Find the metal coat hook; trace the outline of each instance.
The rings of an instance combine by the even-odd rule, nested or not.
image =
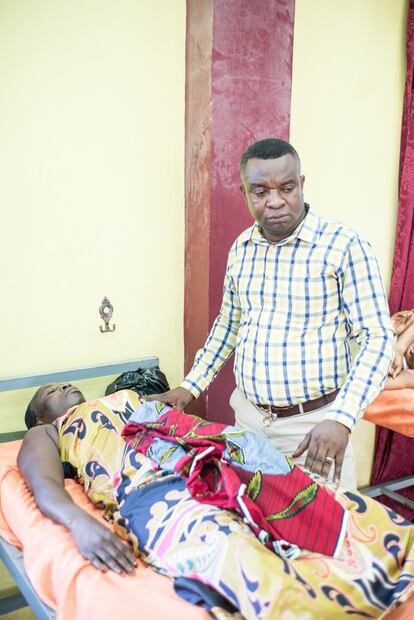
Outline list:
[[[103,333],[111,332],[115,331],[116,326],[114,323],[112,327],[109,327],[109,324],[112,317],[113,311],[113,307],[110,301],[107,297],[104,297],[99,308],[99,312],[102,319],[104,321],[105,327],[100,326],[100,331]]]

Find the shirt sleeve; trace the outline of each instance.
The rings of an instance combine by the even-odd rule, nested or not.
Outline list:
[[[203,348],[196,353],[194,365],[191,370],[185,378],[181,385],[192,393],[195,399],[208,387],[234,350],[240,323],[241,310],[238,296],[231,273],[235,254],[234,246],[230,251],[227,266],[224,282],[222,303],[220,311],[214,322],[212,328]]]
[[[362,240],[357,237],[352,240],[345,255],[342,267],[339,273],[339,284],[342,295],[342,304],[351,332],[351,340],[357,341],[358,349],[345,382],[327,414],[327,418],[340,422],[352,430],[366,408],[378,395],[383,388],[394,353],[395,335],[389,314],[388,305],[377,261],[368,242]]]

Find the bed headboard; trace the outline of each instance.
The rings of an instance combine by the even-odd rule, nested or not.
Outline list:
[[[0,444],[3,443],[9,442],[21,439],[23,439],[24,435],[25,435],[26,431],[16,431],[14,432],[0,433]]]
[[[65,381],[73,381],[106,376],[117,375],[127,371],[134,370],[138,368],[151,368],[159,365],[159,359],[156,357],[147,357],[131,361],[118,362],[107,364],[56,371],[37,374],[0,379],[0,392],[40,386],[47,383],[57,383]],[[21,439],[25,436],[25,430],[12,432],[0,433],[0,443]]]

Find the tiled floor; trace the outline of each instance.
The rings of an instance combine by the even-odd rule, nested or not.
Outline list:
[[[0,616],[0,620],[35,620],[36,617],[29,607],[26,607],[2,616]],[[15,585],[13,580],[8,572],[2,563],[0,561],[0,601],[1,599],[2,593],[11,588]]]

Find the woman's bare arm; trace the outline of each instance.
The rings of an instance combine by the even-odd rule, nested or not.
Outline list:
[[[411,344],[414,342],[414,324],[410,324],[398,337],[397,339],[394,357],[390,370],[389,374],[394,380],[401,371],[403,367],[403,358]]]
[[[404,389],[408,388],[413,389],[414,387],[414,375],[407,370],[403,370],[394,378],[388,377],[385,383],[384,388],[385,390],[400,389]]]
[[[391,318],[397,337],[401,335],[410,325],[414,323],[414,310],[406,310],[404,311],[400,311],[394,314]]]
[[[414,340],[414,323],[406,328],[402,334],[398,337],[397,342],[397,347],[405,354],[408,348]]]
[[[18,466],[24,479],[35,497],[36,503],[41,512],[56,522],[69,527],[73,519],[77,514],[79,510],[72,500],[70,496],[64,489],[64,476],[63,467],[60,457],[58,443],[58,434],[56,428],[52,425],[41,425],[29,430],[25,437],[18,455]]]
[[[39,510],[46,516],[70,530],[81,553],[86,558],[98,569],[104,571],[109,568],[118,573],[127,572],[133,572],[136,560],[134,556],[121,540],[107,528],[74,503],[71,497],[64,488],[64,473],[59,451],[57,429],[52,425],[40,425],[29,430],[25,437],[18,455],[18,466],[22,475],[33,494]]]

